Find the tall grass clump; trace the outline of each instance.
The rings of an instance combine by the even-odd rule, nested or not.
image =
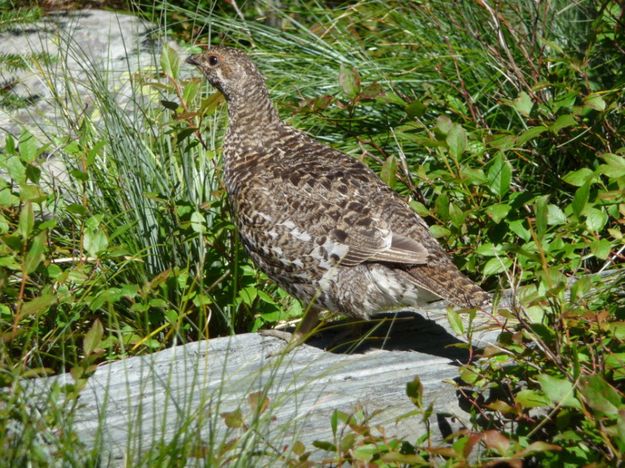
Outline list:
[[[451,435],[445,447],[433,447],[430,440],[381,440],[368,430],[364,412],[356,422],[337,412],[332,422],[334,432],[339,421],[354,430],[346,440],[316,445],[338,463],[378,462],[426,464],[519,461],[549,466],[622,463],[625,450],[625,309],[622,282],[625,205],[625,66],[623,7],[617,1],[471,2],[372,0],[345,3],[295,0],[275,2],[165,1],[133,5],[190,50],[209,42],[246,48],[265,75],[283,119],[367,163],[424,218],[464,271],[492,291],[510,287],[515,298],[505,314],[518,324],[505,327],[497,345],[483,350],[480,360],[461,366],[458,390],[473,413],[470,425]],[[256,270],[243,254],[230,219],[221,178],[220,146],[225,124],[224,102],[202,79],[185,70],[178,52],[166,45],[153,66],[124,75],[127,98],[121,106],[109,74],[89,62],[78,45],[64,39],[62,52],[78,58],[88,80],[77,84],[61,60],[32,56],[28,62],[63,81],[59,89],[51,79],[51,92],[67,115],[63,127],[40,142],[28,131],[6,139],[0,160],[0,311],[2,383],[8,385],[22,377],[70,370],[79,389],[98,363],[211,336],[253,330],[299,314],[302,309]],[[43,159],[62,161],[65,176],[51,180]],[[253,438],[257,436],[235,412],[227,421]],[[25,419],[26,412],[1,415],[5,430],[12,418]],[[166,445],[153,449],[161,461],[172,448]],[[69,446],[74,435],[69,431],[57,444]],[[205,448],[185,443],[191,452],[206,454]],[[247,457],[247,450],[219,460]]]

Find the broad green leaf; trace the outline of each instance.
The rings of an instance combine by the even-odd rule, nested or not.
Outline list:
[[[434,205],[435,210],[441,219],[445,221],[449,219],[449,198],[447,194],[443,191],[436,199]]]
[[[467,136],[466,132],[462,126],[458,124],[454,123],[451,127],[448,133],[446,138],[446,142],[449,148],[451,154],[454,159],[458,159],[463,154],[466,149],[467,145]]]
[[[496,245],[491,243],[485,243],[481,244],[476,248],[475,253],[482,256],[494,256],[499,255],[503,253],[503,247],[499,244]]]
[[[43,259],[43,255],[46,245],[47,233],[44,231],[35,237],[32,242],[29,250],[25,258],[24,263],[24,269],[27,274],[29,274],[35,271]]]
[[[517,138],[517,145],[520,146],[524,145],[527,142],[535,138],[541,134],[548,130],[548,128],[544,126],[540,125],[541,126],[531,127],[520,134]]]
[[[515,401],[524,408],[532,408],[549,406],[550,400],[544,393],[533,390],[525,389],[518,392],[515,396]]]
[[[570,114],[566,114],[558,117],[554,123],[549,127],[551,131],[556,135],[560,130],[568,127],[577,125],[574,115]]]
[[[412,381],[408,382],[406,385],[406,393],[408,397],[414,405],[418,408],[423,408],[423,391],[424,389],[419,377],[415,376]]]
[[[353,99],[359,94],[360,90],[360,82],[361,84],[360,76],[358,72],[355,68],[346,66],[341,64],[339,75],[339,83],[344,93],[349,99]]]
[[[506,271],[510,268],[512,264],[511,260],[506,257],[496,257],[489,259],[484,266],[483,271],[483,276],[491,276]]]
[[[580,392],[584,397],[586,402],[590,407],[601,415],[612,416],[617,416],[619,409],[625,409],[625,401],[622,394],[609,384],[600,375],[582,376],[580,383]]]
[[[485,184],[488,180],[482,169],[476,169],[468,167],[463,165],[461,168],[461,172],[464,178],[467,180],[469,184],[476,185],[480,185]]]
[[[18,231],[25,241],[31,234],[34,227],[34,214],[32,204],[30,201],[24,203],[19,216]]]
[[[180,59],[178,55],[174,49],[168,45],[164,45],[161,55],[160,60],[161,67],[165,75],[175,78],[179,78],[180,63]]]
[[[449,217],[455,227],[459,228],[463,225],[467,215],[466,211],[461,210],[457,205],[452,202],[449,205]]]
[[[565,407],[570,407],[578,409],[581,409],[581,405],[575,396],[573,384],[568,380],[541,373],[537,378],[542,390],[545,394],[552,402]]]
[[[557,206],[553,204],[549,204],[547,207],[547,223],[550,225],[559,225],[567,223],[567,218],[563,211]]]
[[[531,239],[531,232],[524,226],[525,220],[515,220],[511,221],[506,221],[511,231],[517,235],[518,237],[527,242]]]
[[[486,211],[489,217],[497,224],[502,221],[506,217],[509,212],[511,208],[508,204],[496,204],[488,207]]]
[[[426,110],[426,106],[419,100],[415,100],[409,104],[405,107],[405,111],[410,118],[416,117],[420,117],[424,114]]]
[[[606,109],[606,104],[602,97],[596,94],[594,94],[587,97],[584,101],[584,106],[588,107],[594,110],[601,112]]]
[[[109,243],[108,239],[105,233],[102,229],[97,229],[89,228],[85,230],[83,238],[83,247],[89,256],[96,257],[108,247]]]
[[[502,197],[509,191],[512,175],[511,167],[502,153],[498,153],[493,160],[488,171],[487,176],[489,183],[489,187],[491,191],[500,197]]]
[[[574,186],[579,187],[583,186],[586,183],[593,177],[594,173],[591,169],[587,168],[581,168],[581,169],[567,173],[562,179],[567,183]]]
[[[441,238],[448,237],[451,233],[448,229],[442,226],[438,225],[433,225],[431,226],[430,227],[430,231],[432,235],[436,238]]]
[[[38,315],[43,313],[47,311],[52,304],[56,301],[56,297],[52,294],[48,294],[46,293],[28,302],[24,303],[21,309],[21,315],[25,317],[25,316]]]
[[[13,156],[8,158],[5,163],[5,165],[10,177],[18,184],[21,185],[26,182],[26,168],[23,164],[18,157]]]
[[[589,199],[590,185],[590,181],[588,181],[576,190],[572,204],[573,211],[578,218],[586,206]]]
[[[584,211],[586,218],[586,225],[589,231],[596,232],[601,231],[607,222],[608,218],[607,214],[601,209],[593,208],[589,208]]]
[[[590,247],[592,254],[596,257],[600,259],[605,260],[609,257],[611,249],[611,243],[606,239],[596,239],[591,242]]]
[[[28,130],[24,130],[19,138],[19,147],[18,147],[20,158],[24,161],[28,163],[33,162],[36,158],[38,153],[37,146],[37,142],[35,138]]]
[[[85,335],[83,341],[83,351],[86,357],[87,356],[91,355],[100,345],[104,331],[103,327],[100,321],[96,319],[89,330]]]
[[[448,133],[451,129],[453,125],[453,124],[450,118],[446,115],[440,115],[437,119],[437,128],[442,134],[447,135]]]
[[[608,355],[604,358],[606,369],[614,372],[614,380],[625,380],[625,352],[620,353],[613,353]]]
[[[372,460],[374,456],[378,453],[379,450],[375,444],[366,444],[358,446],[354,449],[354,456],[355,460],[364,462],[368,462]]]
[[[191,227],[194,232],[201,234],[206,232],[206,220],[204,216],[200,212],[194,211],[191,215]]]
[[[240,428],[244,426],[244,421],[242,413],[240,409],[235,410],[230,412],[221,412],[221,416],[224,420],[225,425],[229,428],[233,429],[234,428]]]
[[[396,156],[391,155],[387,157],[382,166],[380,174],[380,178],[390,187],[393,188],[396,183],[397,169],[398,165]]]
[[[619,178],[625,176],[625,158],[615,154],[609,153],[601,154],[601,158],[607,163],[600,166],[600,171],[607,176],[614,179]]]
[[[464,335],[464,325],[460,316],[458,312],[450,308],[447,311],[447,318],[451,328],[456,335]]]
[[[531,99],[527,93],[523,91],[519,94],[517,98],[513,100],[512,106],[516,110],[523,116],[528,117],[530,114],[534,104]]]

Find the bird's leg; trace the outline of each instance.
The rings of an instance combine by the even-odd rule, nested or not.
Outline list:
[[[288,345],[287,348],[291,349],[304,343],[311,331],[316,327],[319,322],[319,309],[312,307],[305,313],[304,317],[293,333],[280,330],[261,330],[259,333],[264,336],[272,336],[286,341]]]

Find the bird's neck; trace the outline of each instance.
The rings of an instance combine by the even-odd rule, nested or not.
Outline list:
[[[266,129],[281,125],[279,115],[272,103],[265,89],[256,89],[248,93],[239,95],[228,100],[228,107],[229,125],[232,127],[243,128],[249,131],[254,131],[251,129],[257,129],[261,132]]]

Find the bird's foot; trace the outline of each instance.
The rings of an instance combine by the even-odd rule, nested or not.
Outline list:
[[[267,330],[260,330],[259,333],[261,336],[265,336],[277,338],[286,342],[286,346],[278,351],[271,352],[265,357],[270,358],[282,354],[284,356],[299,346],[305,343],[307,337],[302,335],[300,332],[296,331],[292,333],[283,330],[269,329]]]

